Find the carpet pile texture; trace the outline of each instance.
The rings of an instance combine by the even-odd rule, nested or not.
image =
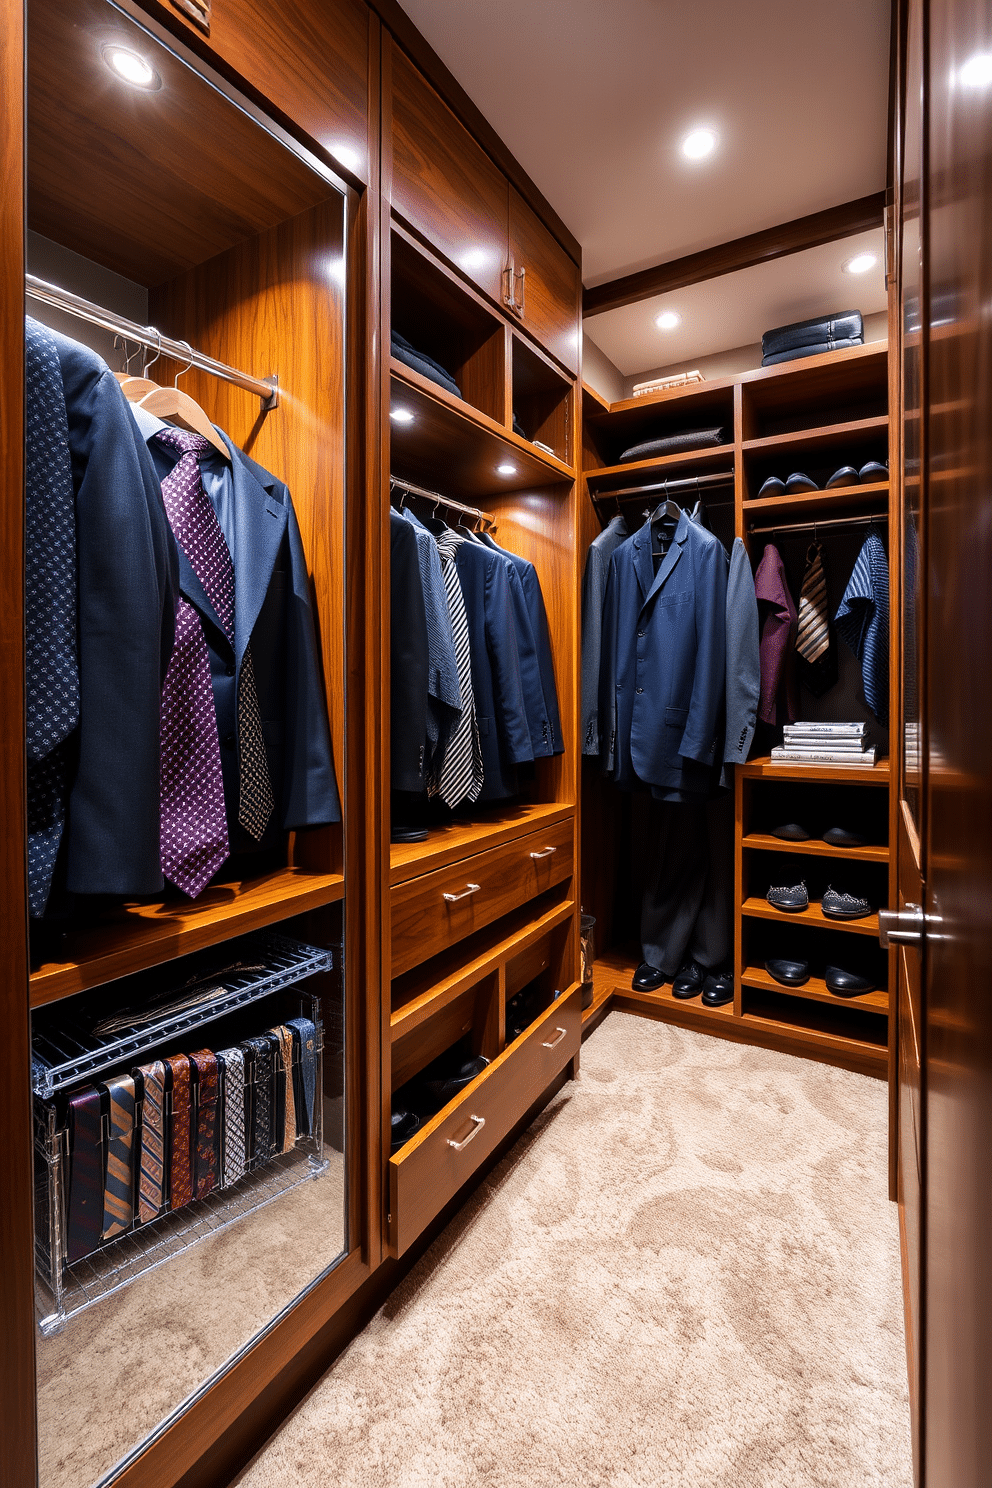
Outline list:
[[[867,1077],[612,1012],[584,1045],[580,1080],[565,1086],[364,1330],[237,1481],[248,1488],[558,1488],[911,1488],[910,1442],[896,1210],[886,1196],[886,1087]]]

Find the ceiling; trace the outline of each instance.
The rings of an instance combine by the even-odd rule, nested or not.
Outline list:
[[[885,186],[889,0],[651,0],[442,0],[401,0],[402,6],[503,139],[583,247],[584,281],[588,286],[876,192]],[[721,140],[714,155],[694,165],[683,158],[679,144],[686,132],[700,124],[715,128]]]
[[[886,310],[884,235],[880,228],[607,312],[584,321],[584,332],[626,377],[657,367],[668,367],[728,349],[753,345],[770,328],[821,315],[858,308],[864,316]],[[876,266],[858,277],[842,271],[842,263],[864,251],[876,254]],[[655,318],[667,309],[681,316],[679,326],[662,332],[655,324]]]

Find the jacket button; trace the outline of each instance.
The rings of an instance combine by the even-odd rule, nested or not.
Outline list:
[[[642,630],[638,630],[637,634],[639,638],[643,638],[645,634],[646,633]]]
[[[642,687],[638,687],[637,686],[636,691],[638,694],[642,694],[644,690]]]

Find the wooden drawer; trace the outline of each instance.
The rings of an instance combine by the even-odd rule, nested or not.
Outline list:
[[[391,1253],[400,1256],[496,1147],[570,1060],[577,1054],[581,1040],[581,988],[553,1003],[517,1041],[506,1049],[465,1093],[434,1117],[400,1153],[389,1160],[389,1242]]]
[[[398,885],[391,890],[392,975],[393,979],[573,875],[573,822],[570,818]]]

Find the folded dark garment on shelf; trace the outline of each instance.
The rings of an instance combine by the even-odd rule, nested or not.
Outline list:
[[[808,357],[863,344],[862,339],[847,338],[838,340],[826,341],[815,345],[801,346],[774,354],[762,356],[762,366],[774,365],[792,360]]]
[[[816,346],[824,342],[863,341],[863,319],[860,311],[854,310],[829,316],[821,316],[771,329],[762,335],[762,348],[763,358],[803,346]]]
[[[429,355],[415,348],[397,332],[393,331],[391,335],[391,353],[394,357],[459,398],[463,397],[461,390],[449,372]]]
[[[662,455],[678,453],[722,445],[727,442],[723,426],[709,429],[685,431],[643,442],[628,448],[618,457],[618,463],[647,459]]]

